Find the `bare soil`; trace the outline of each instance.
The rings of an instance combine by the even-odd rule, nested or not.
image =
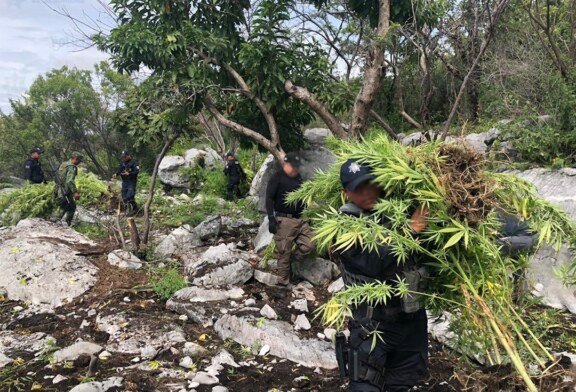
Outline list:
[[[55,337],[58,347],[66,347],[81,338],[105,346],[109,335],[95,329],[95,316],[87,317],[86,311],[93,308],[102,316],[120,311],[145,315],[151,324],[161,325],[169,321],[181,325],[188,341],[196,342],[214,353],[223,346],[234,355],[236,362],[254,360],[258,366],[225,369],[220,376],[220,383],[233,392],[286,391],[347,391],[347,382],[340,380],[336,370],[318,372],[272,356],[262,357],[246,354],[238,344],[221,341],[212,329],[205,329],[189,321],[185,322],[178,319],[179,315],[166,310],[164,304],[146,287],[147,275],[142,271],[127,271],[108,265],[104,256],[92,256],[93,263],[100,268],[98,283],[89,292],[72,302],[56,310],[54,314],[41,314],[21,319],[14,319],[10,310],[15,306],[24,304],[9,301],[0,303],[0,327],[24,335],[36,332],[43,332]],[[471,363],[437,342],[430,341],[430,369],[427,378],[416,390],[436,392],[455,391],[493,392],[502,391],[525,391],[521,381],[513,372],[510,366],[486,367]],[[22,353],[23,366],[12,365],[0,370],[0,392],[37,390],[46,391],[67,391],[85,379],[89,359],[82,357],[67,366],[49,365],[47,361],[35,360],[30,354]],[[99,361],[95,379],[101,381],[114,376],[124,376],[123,387],[109,391],[171,391],[187,385],[182,379],[158,378],[159,374],[168,367],[176,369],[182,354],[165,351],[155,359],[160,368],[149,371],[127,368],[133,366],[133,356],[114,353],[108,361]],[[251,282],[242,289],[256,300],[259,307],[267,300],[283,320],[289,320],[296,315],[287,307],[293,298],[276,298],[269,288],[256,282]],[[554,365],[546,373],[546,377],[535,380],[541,391],[574,392],[575,384],[565,376],[576,377],[560,365]],[[317,320],[311,320],[313,327],[305,336],[314,337],[324,329]],[[326,300],[326,291],[322,288],[314,288],[318,305]],[[55,386],[50,379],[58,374],[69,378]],[[212,390],[212,386],[199,386],[196,391],[207,392]],[[275,358],[272,371],[263,370],[263,366],[269,366]],[[90,322],[89,326],[81,328],[83,320]],[[576,323],[576,319],[571,315],[570,323]]]

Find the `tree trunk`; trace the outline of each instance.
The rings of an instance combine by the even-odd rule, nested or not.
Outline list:
[[[175,133],[175,134],[166,138],[164,145],[160,153],[157,157],[155,163],[152,174],[148,191],[148,195],[144,207],[144,230],[142,242],[143,245],[147,245],[148,243],[150,228],[150,207],[152,203],[154,195],[154,190],[156,179],[158,174],[159,166],[161,162],[165,155],[171,147],[176,139],[180,136],[180,133]]]
[[[137,227],[135,223],[135,221],[133,217],[129,217],[127,221],[129,228],[130,238],[133,249],[136,251],[140,248],[140,238]]]
[[[389,30],[390,18],[390,0],[380,0],[379,5],[379,18],[378,25],[374,40],[367,56],[366,65],[362,87],[356,98],[353,110],[350,132],[351,136],[358,136],[363,134],[367,128],[371,110],[378,91],[379,91],[384,75],[384,62],[385,58],[384,53],[384,40]]]
[[[474,73],[492,38],[493,37],[494,29],[500,17],[509,3],[509,0],[500,0],[495,6],[491,14],[490,23],[486,30],[484,38],[480,48],[477,53],[478,53],[463,80],[458,93],[452,107],[448,118],[445,123],[442,131],[441,140],[443,141],[446,139],[451,123],[458,108],[461,100],[466,90],[470,77]]]
[[[287,93],[309,106],[324,122],[335,136],[341,139],[348,139],[348,134],[337,118],[310,92],[305,88],[293,84],[291,80],[286,80],[284,86]]]
[[[253,130],[239,124],[227,118],[221,113],[218,110],[215,106],[210,96],[206,95],[204,98],[205,107],[214,117],[220,124],[233,130],[233,131],[248,137],[263,147],[276,157],[280,163],[284,158],[285,154],[280,145],[279,141],[275,143],[259,133]]]

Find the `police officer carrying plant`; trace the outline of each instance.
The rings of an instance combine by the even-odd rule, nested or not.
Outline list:
[[[288,285],[290,280],[290,263],[292,255],[297,260],[302,260],[314,251],[313,234],[307,219],[303,219],[302,214],[304,207],[303,203],[291,204],[286,203],[286,196],[291,192],[300,188],[303,182],[299,169],[302,162],[300,157],[295,153],[289,153],[285,157],[280,170],[270,178],[266,191],[266,209],[269,221],[269,232],[274,235],[278,260],[277,274],[279,278],[278,284],[282,286]],[[293,244],[296,246],[293,252]]]
[[[80,194],[77,188],[75,181],[78,171],[78,166],[81,162],[83,158],[82,154],[78,152],[73,152],[70,156],[70,160],[63,162],[58,169],[60,184],[58,184],[58,195],[60,199],[59,205],[62,215],[62,217],[68,226],[70,226],[76,209],[76,201],[80,198]]]
[[[239,199],[242,195],[240,189],[240,183],[246,176],[241,166],[240,167],[240,162],[236,160],[232,152],[228,152],[226,155],[226,164],[224,168],[224,173],[228,178],[227,191],[226,200],[233,200],[234,189],[236,189],[236,194]]]
[[[421,381],[427,369],[428,348],[427,327],[427,316],[417,295],[410,295],[402,298],[393,296],[386,303],[373,307],[363,304],[353,307],[353,318],[349,320],[348,363],[347,370],[350,376],[350,385],[353,392],[407,391]],[[420,276],[425,274],[423,269],[411,258],[400,264],[388,245],[383,244],[376,250],[363,249],[360,245],[336,253],[340,261],[344,283],[348,287],[377,281],[393,285],[402,277],[413,291],[421,291]],[[380,188],[372,182],[375,178],[370,167],[351,158],[342,165],[340,173],[341,182],[349,202],[340,208],[340,213],[358,217],[369,217],[380,196]],[[426,210],[418,207],[412,215],[410,226],[415,234],[422,232],[426,226]],[[337,359],[339,349],[337,336]],[[379,335],[374,338],[374,331]]]
[[[46,182],[40,161],[41,155],[43,153],[43,149],[39,147],[33,147],[30,151],[30,157],[26,159],[24,166],[24,179],[34,184],[46,183]]]
[[[128,216],[134,215],[138,209],[135,199],[138,174],[139,174],[139,166],[137,160],[133,158],[131,154],[128,150],[123,150],[121,156],[121,163],[114,177],[121,176],[122,180],[122,188],[121,190],[123,202]]]

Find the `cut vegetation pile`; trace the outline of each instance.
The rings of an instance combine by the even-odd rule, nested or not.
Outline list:
[[[339,165],[335,165],[329,172],[319,174],[290,197],[291,201],[302,200],[308,204],[320,251],[331,251],[359,245],[366,249],[373,249],[382,244],[388,244],[401,263],[414,254],[429,266],[431,274],[428,291],[424,294],[428,309],[437,314],[447,311],[453,315],[451,327],[458,337],[458,347],[462,352],[478,355],[492,365],[510,361],[531,391],[538,390],[525,365],[532,362],[539,365],[543,377],[549,364],[554,358],[522,319],[523,299],[517,295],[518,276],[522,276],[526,263],[526,254],[510,256],[502,250],[502,216],[510,214],[527,223],[538,235],[538,247],[547,243],[558,249],[564,243],[576,245],[576,229],[564,212],[538,197],[530,184],[512,175],[486,172],[483,156],[462,145],[432,143],[416,147],[405,147],[390,141],[384,136],[377,136],[361,142],[332,141],[331,146],[341,163],[353,157],[373,167],[377,182],[384,192],[372,215],[359,218],[338,213],[338,208],[344,203],[339,178]],[[323,308],[324,323],[342,327],[350,312],[350,305],[355,302],[384,303],[393,295],[410,295],[406,285],[400,278],[398,284],[376,283],[353,287],[336,294]],[[418,236],[411,231],[409,217],[420,204],[429,208],[428,228]],[[576,262],[559,272],[568,284],[575,284]]]

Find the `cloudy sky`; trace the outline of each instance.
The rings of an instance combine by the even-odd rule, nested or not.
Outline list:
[[[61,11],[65,11],[90,26],[95,26],[94,21],[99,21],[102,26],[112,23],[97,0],[0,0],[0,109],[5,113],[10,111],[9,99],[21,99],[22,95],[36,78],[52,69],[66,65],[83,69],[91,69],[94,64],[108,57],[94,47],[82,50],[85,45],[79,47],[78,40],[81,36],[70,19],[51,10],[50,7]],[[85,25],[82,30],[92,32]]]

